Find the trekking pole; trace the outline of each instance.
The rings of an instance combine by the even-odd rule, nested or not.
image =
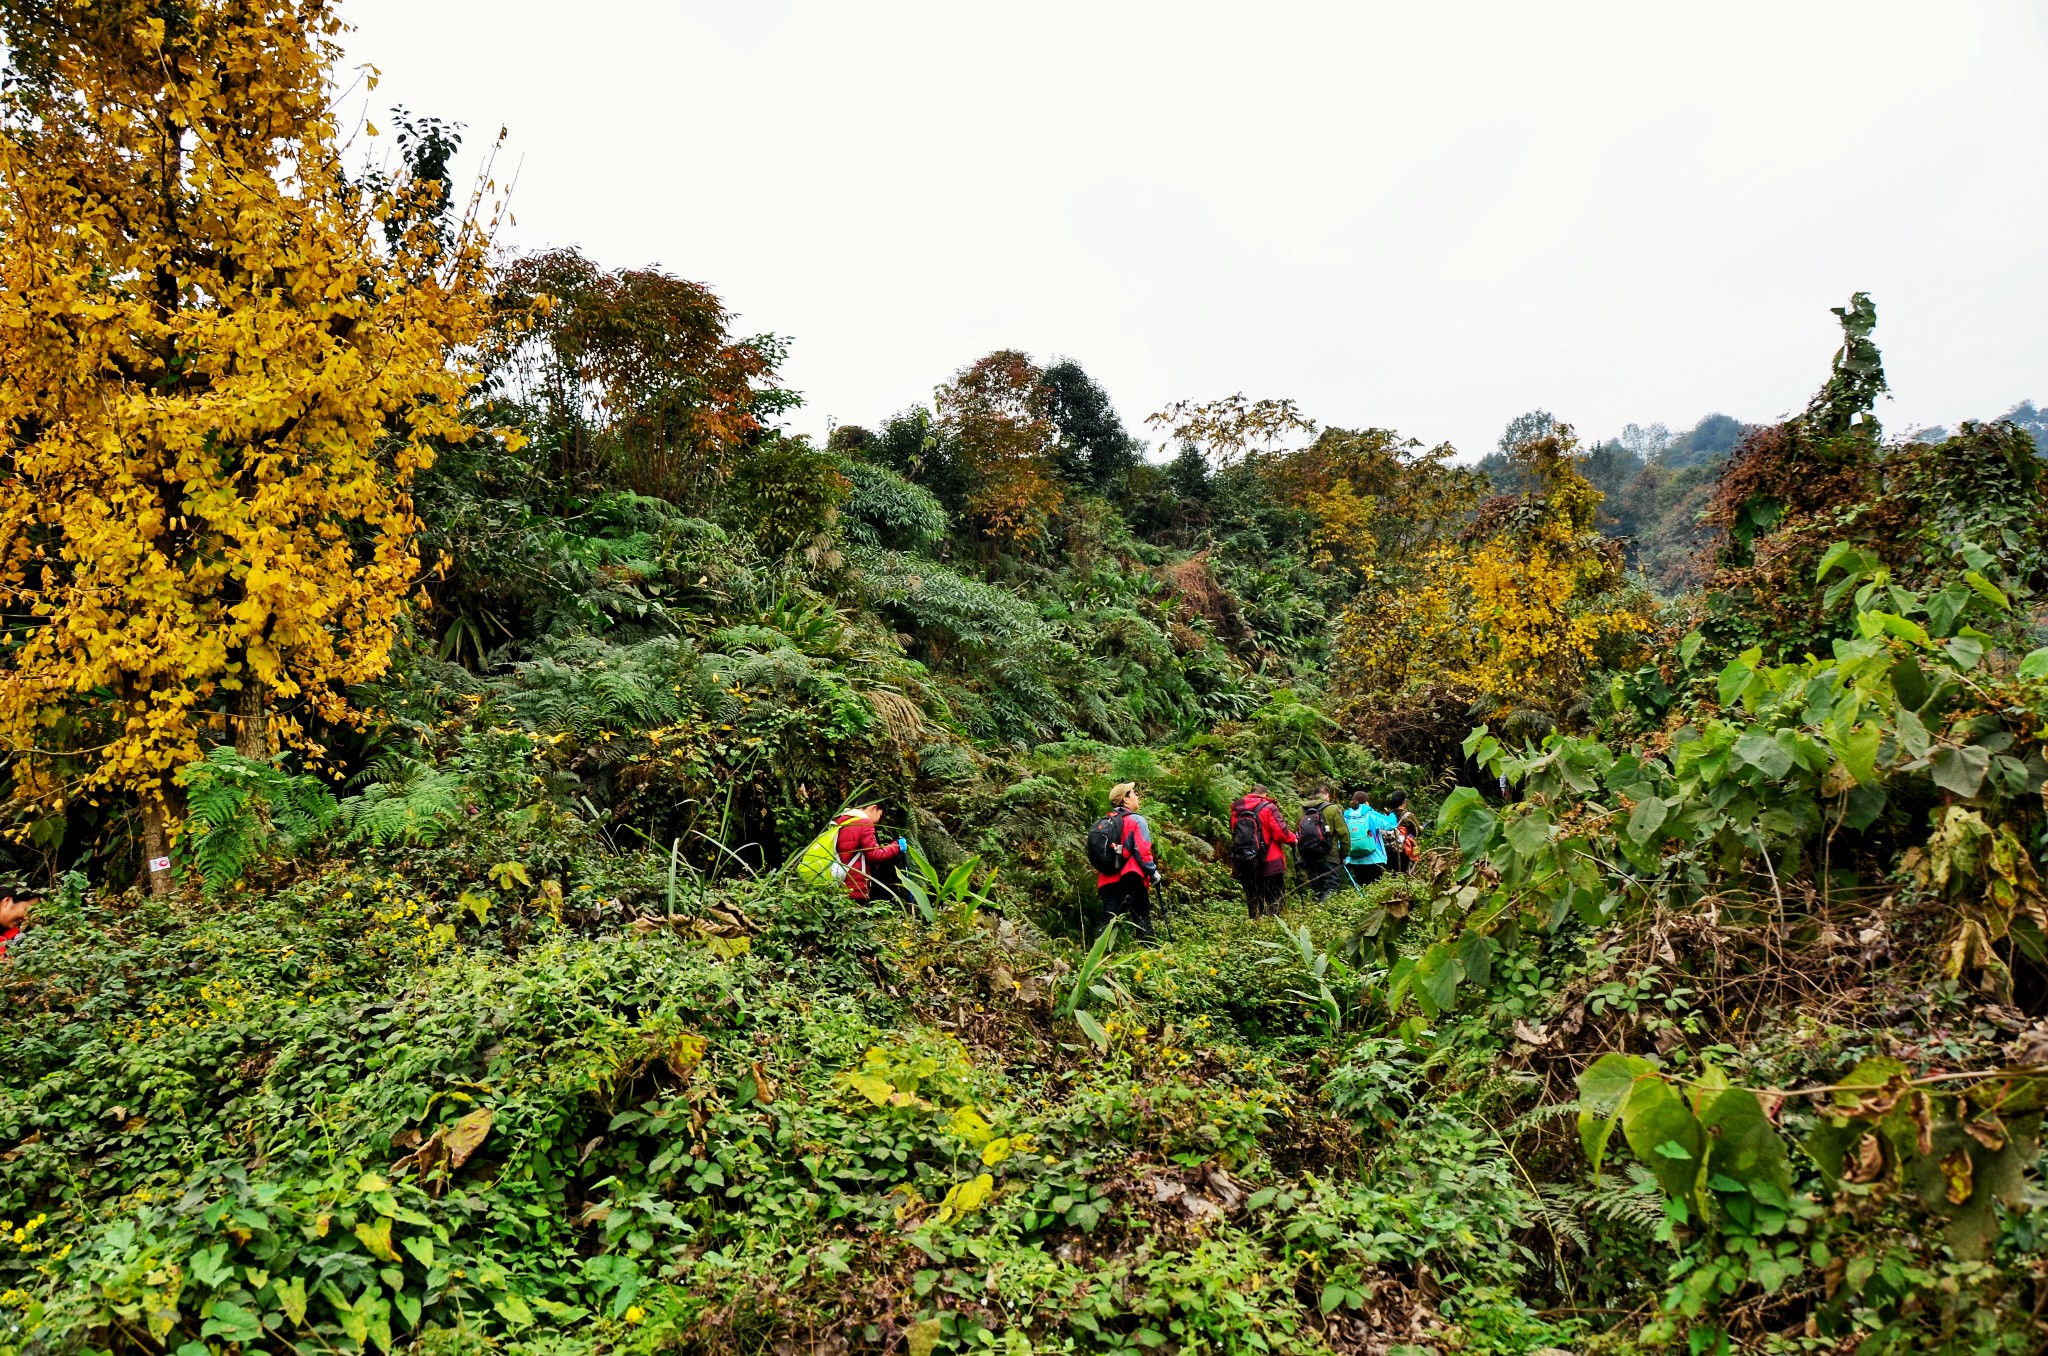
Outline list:
[[[1166,889],[1162,879],[1158,893],[1159,913],[1159,933],[1161,941],[1171,942],[1168,911],[1166,905]]]

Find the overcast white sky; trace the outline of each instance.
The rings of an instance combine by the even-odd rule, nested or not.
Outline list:
[[[1827,308],[1870,290],[1895,397],[1879,414],[1892,429],[1998,414],[2022,398],[2048,399],[2048,173],[2048,4],[2017,3],[1417,4],[901,4],[475,0],[343,0],[351,56],[384,72],[372,110],[396,103],[468,123],[472,146],[505,125],[517,178],[512,245],[577,245],[606,266],[653,264],[713,285],[747,328],[792,338],[788,377],[807,397],[794,429],[880,421],[993,347],[1075,357],[1107,387],[1130,425],[1176,397],[1293,396],[1322,423],[1386,426],[1481,453],[1513,415],[1538,405],[1602,438],[1630,421],[1685,427],[1714,409],[1758,421],[1798,408],[1822,378],[1838,332]]]

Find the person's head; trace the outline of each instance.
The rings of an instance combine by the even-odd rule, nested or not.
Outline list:
[[[1320,800],[1329,801],[1335,799],[1335,788],[1326,782],[1315,787],[1315,798]]]
[[[864,807],[858,812],[872,823],[879,824],[883,816],[883,807],[881,803],[877,802]]]
[[[1354,807],[1363,806],[1368,804],[1368,795],[1363,789],[1353,792],[1352,803]]]
[[[1392,812],[1397,812],[1405,807],[1408,797],[1405,791],[1396,790],[1389,795],[1387,802],[1387,808]]]
[[[1110,805],[1112,809],[1137,810],[1141,802],[1135,782],[1122,782],[1112,787],[1110,794]]]
[[[0,896],[0,929],[11,929],[25,922],[30,904],[34,901],[8,893]]]
[[[1262,784],[1254,784],[1251,789],[1249,795],[1256,797],[1267,797],[1269,794],[1267,787]]]

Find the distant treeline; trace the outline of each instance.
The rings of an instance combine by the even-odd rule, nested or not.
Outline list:
[[[1619,436],[1593,446],[1582,473],[1606,495],[1597,520],[1603,533],[1627,540],[1627,560],[1667,596],[1700,586],[1704,557],[1700,551],[1710,531],[1700,521],[1722,468],[1748,426],[1718,411],[1707,415],[1687,431],[1675,435],[1664,423],[1626,425]],[[1522,494],[1530,490],[1509,452],[1521,440],[1547,432],[1557,422],[1549,412],[1535,409],[1509,422],[1497,445],[1478,465],[1498,494]],[[2030,400],[2020,402],[1999,417],[2027,432],[2048,454],[2048,415]],[[1910,429],[1904,441],[1933,443],[1951,436],[1945,425]]]

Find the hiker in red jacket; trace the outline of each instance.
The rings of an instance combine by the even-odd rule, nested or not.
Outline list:
[[[0,963],[9,960],[8,952],[21,935],[31,906],[39,901],[31,899],[17,899],[11,891],[0,896]]]
[[[1156,888],[1162,882],[1147,821],[1139,812],[1142,803],[1134,783],[1124,782],[1111,788],[1109,814],[1104,822],[1115,836],[1111,849],[1112,861],[1097,865],[1099,897],[1107,926],[1109,919],[1123,918],[1140,940],[1149,940],[1153,935],[1149,888]]]
[[[875,828],[882,817],[883,810],[881,804],[873,804],[853,813],[842,821],[835,843],[837,859],[847,867],[845,882],[850,898],[856,901],[868,901],[871,887],[870,868],[899,859],[907,852],[907,843],[901,836],[886,845],[878,841]]]
[[[1232,806],[1231,862],[1233,870],[1245,892],[1250,916],[1279,915],[1285,886],[1286,846],[1294,844],[1298,837],[1287,825],[1264,785],[1257,785]]]

